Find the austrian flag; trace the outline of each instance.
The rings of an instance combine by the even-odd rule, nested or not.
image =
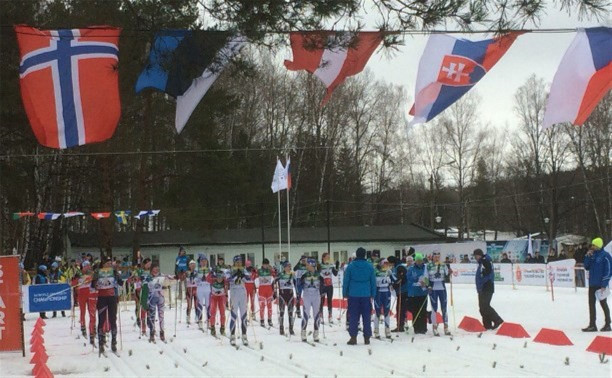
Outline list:
[[[17,25],[15,29],[20,52],[20,62],[19,73],[22,101],[33,131],[40,144],[48,147],[62,149],[107,140],[113,135],[120,116],[120,105],[118,85],[118,42],[120,29],[104,26],[81,29],[40,30],[25,25]]]
[[[290,34],[290,40],[293,56],[293,61],[287,60],[284,63],[287,69],[294,71],[305,70],[319,78],[327,88],[327,92],[322,102],[322,106],[329,100],[335,88],[342,84],[348,77],[358,74],[364,69],[369,59],[383,39],[383,34],[378,32],[341,33],[326,32],[295,32]]]

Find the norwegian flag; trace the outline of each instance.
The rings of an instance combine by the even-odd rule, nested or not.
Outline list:
[[[41,30],[23,25],[17,25],[15,29],[20,51],[20,63],[19,72],[22,101],[33,131],[40,144],[48,147],[62,149],[107,140],[113,135],[120,116],[120,105],[118,85],[118,42],[120,29],[106,26],[93,27],[82,29]]]
[[[91,213],[91,216],[97,220],[105,218],[109,218],[111,214],[110,212],[94,212],[96,213]]]

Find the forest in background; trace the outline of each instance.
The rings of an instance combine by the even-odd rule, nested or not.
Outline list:
[[[339,87],[325,108],[319,105],[326,89],[315,76],[287,71],[258,29],[251,32],[255,42],[222,75],[197,108],[180,136],[174,130],[175,101],[160,92],[146,91],[139,95],[134,92],[135,80],[148,59],[147,47],[157,30],[167,28],[201,29],[203,5],[213,6],[215,1],[116,0],[104,1],[29,1],[2,3],[0,113],[0,251],[10,253],[14,248],[34,259],[45,251],[61,254],[66,231],[100,232],[101,250],[111,252],[113,233],[135,229],[134,249],[139,247],[138,235],[145,230],[191,230],[204,232],[218,228],[274,227],[278,220],[276,197],[271,193],[270,184],[277,156],[290,155],[293,181],[290,210],[292,227],[324,226],[329,202],[331,225],[374,225],[414,223],[431,228],[455,227],[468,233],[484,229],[510,231],[520,235],[530,232],[542,232],[551,239],[562,233],[612,237],[612,95],[601,102],[583,128],[564,125],[541,131],[540,127],[549,83],[532,76],[515,94],[516,127],[485,124],[479,115],[476,89],[428,124],[407,128],[405,109],[410,100],[407,89],[379,81],[368,69]],[[20,101],[18,73],[19,55],[12,25],[22,23],[47,28],[108,24],[121,27],[119,72],[122,116],[114,137],[107,142],[59,151],[45,148],[37,144]],[[11,219],[12,212],[26,211],[41,212],[140,210],[161,209],[160,216],[120,225],[113,217],[99,221],[89,217],[42,221],[35,218]],[[340,6],[356,3],[347,0],[327,3]],[[237,15],[238,30],[246,21]],[[339,9],[322,9],[332,15]]]

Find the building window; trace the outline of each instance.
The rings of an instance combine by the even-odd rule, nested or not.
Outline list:
[[[255,261],[255,257],[254,253],[248,253],[247,256],[247,260],[251,262],[252,266],[255,266],[256,265]]]
[[[159,255],[153,255],[151,256],[152,264],[156,264],[159,265],[160,263],[159,259]],[[160,269],[161,271],[161,267],[160,265]]]
[[[340,259],[340,253],[338,251],[334,251],[333,254],[333,262],[341,260]]]
[[[346,263],[348,260],[348,251],[341,251],[340,254],[341,263]]]
[[[318,251],[313,251],[310,253],[310,257],[314,258],[314,259],[318,260]]]

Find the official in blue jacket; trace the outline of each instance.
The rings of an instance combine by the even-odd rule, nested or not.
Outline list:
[[[426,267],[424,263],[423,255],[417,252],[414,256],[415,263],[409,267],[406,276],[407,281],[408,311],[412,312],[413,320],[413,325],[415,334],[425,334],[427,331],[427,306],[428,280]]]
[[[584,267],[589,273],[589,289],[588,293],[589,313],[589,326],[583,329],[584,332],[593,332],[597,331],[596,322],[596,301],[601,298],[599,301],[605,316],[605,326],[600,330],[610,332],[611,326],[610,313],[606,298],[600,296],[605,293],[608,287],[612,270],[612,256],[607,252],[602,249],[604,241],[600,238],[596,238],[592,240],[591,246],[584,259]]]
[[[360,316],[363,323],[364,344],[369,344],[372,333],[371,326],[371,319],[372,303],[376,294],[376,280],[374,268],[365,258],[367,252],[362,248],[358,248],[356,252],[356,258],[348,265],[344,274],[343,285],[343,297],[348,299],[348,306],[349,328],[350,339],[346,344],[354,346],[357,342],[356,338],[358,331],[358,327]]]
[[[478,294],[479,308],[484,328],[489,329],[497,329],[503,322],[503,320],[497,313],[490,303],[494,292],[494,272],[491,258],[480,249],[475,249],[473,254],[478,264],[478,266],[475,277],[475,281]]]
[[[35,278],[35,285],[41,284],[45,284],[49,283],[49,279],[48,275],[47,266],[43,264],[41,264],[38,268],[37,274]],[[46,314],[45,312],[40,312],[39,314],[42,319],[47,319]]]

